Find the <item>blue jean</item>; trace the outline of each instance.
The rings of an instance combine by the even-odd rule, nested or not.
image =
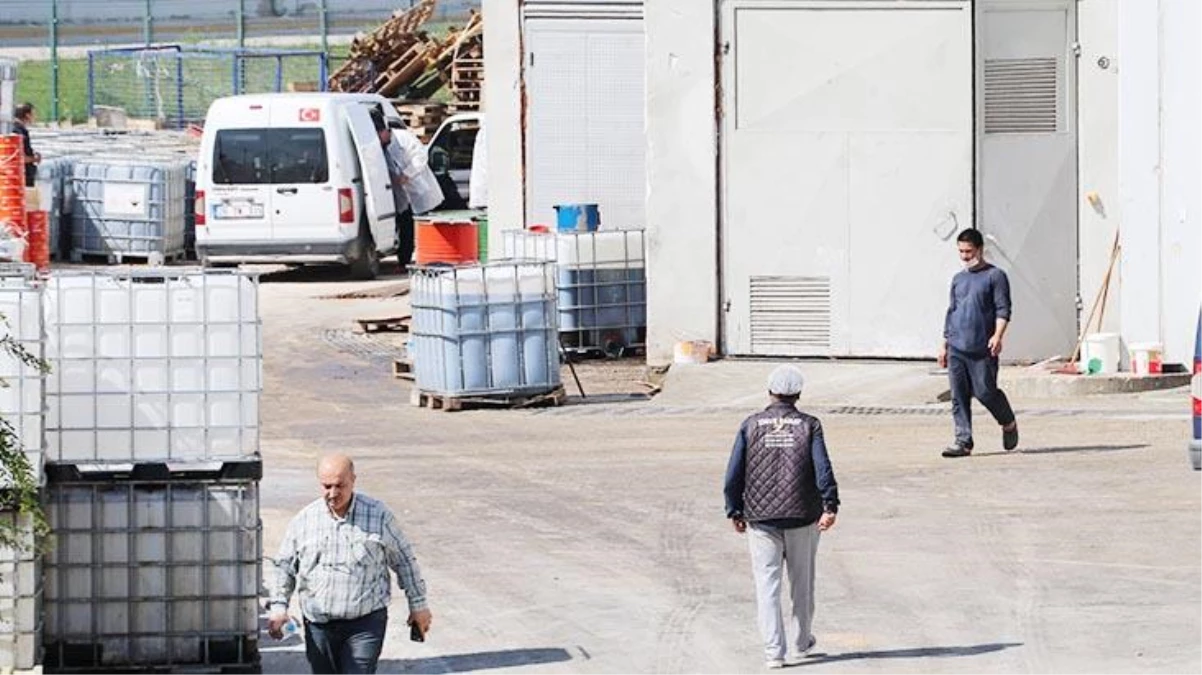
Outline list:
[[[320,623],[305,621],[306,657],[314,674],[374,674],[384,641],[388,616],[386,607],[356,619],[336,620]]]
[[[1015,421],[1015,416],[1007,397],[997,386],[998,359],[988,355],[978,356],[951,350],[948,356],[948,372],[950,384],[956,443],[969,449],[973,448],[971,401],[974,396],[985,406],[1000,426],[1006,426]]]

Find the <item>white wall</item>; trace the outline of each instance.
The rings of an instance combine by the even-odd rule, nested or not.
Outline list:
[[[651,1],[645,4],[647,103],[647,154],[648,316],[647,361],[652,364],[670,363],[674,343],[683,339],[716,341],[718,316],[717,207],[715,91],[715,10],[712,2],[697,0]]]
[[[1199,157],[1202,113],[1199,86],[1202,75],[1202,11],[1197,0],[1119,0],[1119,147],[1122,235],[1121,332],[1126,343],[1161,342],[1166,347],[1165,362],[1188,364],[1192,359],[1193,334],[1202,284],[1202,227],[1199,189],[1202,179]]]
[[[487,75],[483,95],[486,102],[486,123],[489,129],[486,139],[488,188],[489,239],[495,249],[500,251],[501,230],[521,228],[524,223],[523,115],[523,94],[521,68],[522,51],[518,0],[488,0],[482,4],[485,30],[485,67]]]
[[[1161,0],[1162,20],[1162,141],[1160,221],[1161,229],[1161,248],[1160,265],[1163,301],[1161,321],[1162,339],[1174,362],[1189,364],[1192,360],[1194,334],[1202,289],[1202,3],[1197,0]]]
[[[1121,211],[1118,157],[1118,98],[1120,62],[1118,58],[1118,0],[1088,0],[1077,5],[1078,35],[1081,51],[1078,62],[1079,228],[1078,232],[1079,274],[1078,291],[1083,308],[1080,314],[1079,326],[1083,325],[1105,276]],[[1119,271],[1115,268],[1103,318],[1102,332],[1118,332],[1120,327]],[[1092,193],[1096,196],[1096,204],[1086,197]]]

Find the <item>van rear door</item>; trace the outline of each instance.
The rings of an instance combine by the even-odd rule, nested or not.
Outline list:
[[[328,241],[345,236],[339,230],[339,197],[330,179],[332,165],[335,161],[330,152],[331,132],[329,116],[333,113],[332,107],[304,101],[296,102],[278,100],[273,102],[271,114],[270,152],[272,217],[274,226],[273,239],[282,242]]]
[[[269,130],[265,128],[220,128],[215,134],[212,152],[211,185],[207,200],[208,218],[206,224],[210,236],[221,241],[264,241],[272,237],[269,153]]]
[[[348,121],[356,146],[357,155],[360,162],[365,204],[368,223],[378,250],[391,251],[396,249],[396,212],[393,190],[402,188],[393,185],[375,127],[371,120],[368,106],[351,105],[346,108]]]

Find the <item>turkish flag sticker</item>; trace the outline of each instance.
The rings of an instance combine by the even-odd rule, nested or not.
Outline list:
[[[299,112],[299,122],[320,122],[321,117],[320,113],[320,109],[314,108],[302,108]]]

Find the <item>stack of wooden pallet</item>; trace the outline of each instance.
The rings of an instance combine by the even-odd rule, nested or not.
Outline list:
[[[428,143],[448,115],[447,104],[430,101],[409,101],[403,100],[393,100],[394,106],[401,117],[412,132],[424,143]]]
[[[434,38],[419,30],[433,14],[436,0],[423,0],[405,12],[398,11],[389,20],[369,34],[357,37],[352,44],[348,59],[329,79],[330,91],[377,93],[387,98],[421,102],[431,99],[449,83],[451,91],[450,112],[477,111],[480,107],[484,74],[483,59],[483,22],[480,12],[472,11],[469,21],[461,28],[451,28],[443,39]],[[427,110],[422,112],[411,125],[416,130],[440,123],[442,118],[432,122]]]
[[[453,101],[451,108],[452,113],[480,110],[484,76],[483,45],[483,27],[482,18],[479,13],[473,12],[471,19],[457,38],[453,50],[450,78],[450,85]]]
[[[329,89],[333,91],[352,92],[374,92],[386,96],[392,96],[404,86],[418,77],[428,68],[428,54],[437,51],[439,44],[418,29],[433,15],[436,0],[423,0],[405,12],[398,11],[388,20],[369,34],[356,37],[352,44],[347,61],[329,77]]]

